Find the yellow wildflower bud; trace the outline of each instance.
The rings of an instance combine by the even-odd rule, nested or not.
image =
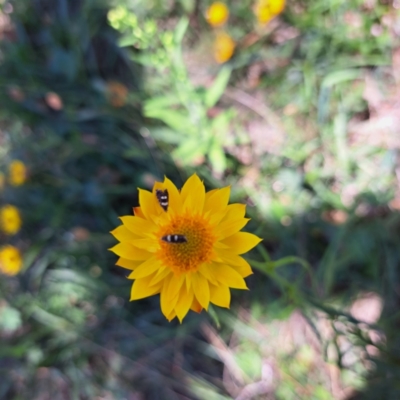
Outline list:
[[[285,6],[285,0],[259,0],[256,4],[254,9],[257,19],[260,24],[266,24],[275,17],[282,12]]]
[[[19,186],[23,184],[26,180],[27,172],[25,164],[21,161],[19,160],[15,160],[10,163],[9,168],[9,180],[11,185],[15,186]]]
[[[9,235],[13,235],[17,233],[20,229],[22,223],[19,211],[15,206],[10,205],[6,205],[0,208],[0,230]]]
[[[277,15],[281,13],[284,10],[285,6],[285,0],[270,0],[269,3],[269,7],[272,14]]]
[[[229,10],[225,3],[219,2],[215,2],[211,4],[211,5],[207,10],[206,17],[207,21],[210,25],[214,27],[218,27],[224,25],[228,19],[229,15]]]
[[[18,249],[11,245],[5,245],[0,250],[0,272],[6,275],[12,276],[18,274],[22,267],[22,258],[20,253]]]
[[[235,43],[231,36],[225,32],[221,31],[217,33],[214,43],[214,47],[213,51],[215,60],[220,64],[221,64],[229,60],[232,56],[234,52],[235,48]]]

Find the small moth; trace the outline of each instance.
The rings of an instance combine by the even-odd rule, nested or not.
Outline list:
[[[166,211],[168,210],[168,202],[169,198],[168,194],[168,190],[161,190],[157,189],[156,192],[156,196],[159,203],[165,212]]]
[[[161,236],[161,240],[168,243],[175,244],[183,243],[187,242],[187,238],[183,235],[175,234],[171,234],[173,235],[166,235],[162,237]]]

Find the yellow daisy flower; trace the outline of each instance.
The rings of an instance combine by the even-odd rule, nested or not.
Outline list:
[[[9,235],[13,235],[17,233],[20,229],[22,221],[20,216],[19,209],[14,206],[10,205],[6,205],[0,208],[0,230]]]
[[[25,182],[27,174],[26,166],[25,165],[22,161],[18,160],[15,160],[10,163],[9,168],[9,180],[12,186],[19,186],[23,184]]]
[[[176,187],[169,179],[155,183],[152,192],[139,189],[139,197],[140,207],[133,208],[135,216],[121,216],[122,225],[111,232],[120,242],[110,250],[120,257],[116,264],[132,271],[128,278],[134,280],[131,291],[131,300],[137,300],[160,293],[161,311],[170,322],[176,315],[181,322],[190,309],[199,313],[203,308],[207,310],[210,303],[223,307],[230,308],[230,288],[247,289],[244,278],[252,274],[251,266],[239,255],[248,252],[262,240],[253,234],[239,231],[249,222],[245,216],[245,204],[229,204],[230,187],[216,189],[206,193],[203,183],[195,173],[189,178],[180,191]]]
[[[220,64],[224,63],[229,60],[232,56],[234,52],[236,46],[234,41],[229,34],[223,31],[216,32],[213,51],[214,55],[214,59]]]
[[[6,275],[12,276],[18,274],[22,267],[22,258],[18,249],[11,245],[7,245],[0,248],[0,272]]]
[[[228,19],[229,15],[229,10],[225,3],[219,2],[215,2],[211,4],[211,5],[207,10],[206,15],[206,19],[209,24],[210,25],[214,27],[219,27],[225,24]]]

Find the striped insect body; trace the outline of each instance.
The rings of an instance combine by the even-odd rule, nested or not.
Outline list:
[[[175,244],[186,243],[187,241],[187,240],[186,236],[177,234],[171,234],[161,237],[161,240],[167,243]]]
[[[156,192],[156,196],[158,201],[160,205],[163,209],[165,211],[169,210],[168,209],[169,199],[168,192],[167,188],[166,190],[161,190],[157,189]]]

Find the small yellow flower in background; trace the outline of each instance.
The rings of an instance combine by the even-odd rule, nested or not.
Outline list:
[[[269,6],[272,13],[276,15],[280,14],[284,9],[285,7],[285,0],[269,0]]]
[[[221,64],[229,60],[232,56],[234,52],[236,46],[234,41],[229,34],[223,31],[218,31],[214,42],[214,46],[213,50],[214,58],[217,62],[217,63]]]
[[[13,235],[17,233],[20,229],[22,223],[19,211],[15,206],[10,205],[6,205],[0,208],[0,230],[9,235]]]
[[[229,15],[229,10],[225,3],[219,2],[215,2],[211,4],[211,6],[207,9],[206,16],[207,21],[211,26],[215,27],[219,27],[225,24],[228,19]]]
[[[271,13],[270,9],[267,7],[260,7],[256,9],[256,11],[257,19],[260,24],[266,24],[275,17],[275,15]]]
[[[0,272],[6,275],[12,276],[18,274],[22,267],[22,258],[20,253],[18,249],[11,245],[7,245],[0,248]]]
[[[180,191],[176,187],[169,179],[155,183],[152,192],[139,189],[139,197],[140,207],[133,208],[135,216],[121,216],[122,225],[111,232],[120,243],[109,249],[120,257],[116,264],[132,271],[128,278],[134,280],[131,292],[131,300],[137,300],[154,295],[160,294],[161,311],[169,321],[176,317],[181,322],[190,309],[197,312],[208,308],[210,303],[223,307],[230,308],[230,288],[247,289],[244,278],[252,274],[251,266],[240,256],[256,246],[262,240],[253,234],[239,231],[249,222],[245,217],[245,204],[229,204],[230,186],[206,192],[203,183],[195,173],[186,182]]]
[[[26,180],[27,174],[27,170],[25,165],[22,161],[18,160],[15,160],[10,163],[9,168],[9,181],[11,185],[15,186],[19,186],[23,184]]]
[[[255,12],[257,19],[260,24],[265,24],[267,23],[278,15],[284,10],[285,4],[285,0],[258,0],[255,6],[254,12]]]
[[[126,104],[128,96],[128,89],[126,86],[119,82],[115,81],[110,81],[107,85],[107,92],[110,104],[114,107],[118,108],[123,106]]]

